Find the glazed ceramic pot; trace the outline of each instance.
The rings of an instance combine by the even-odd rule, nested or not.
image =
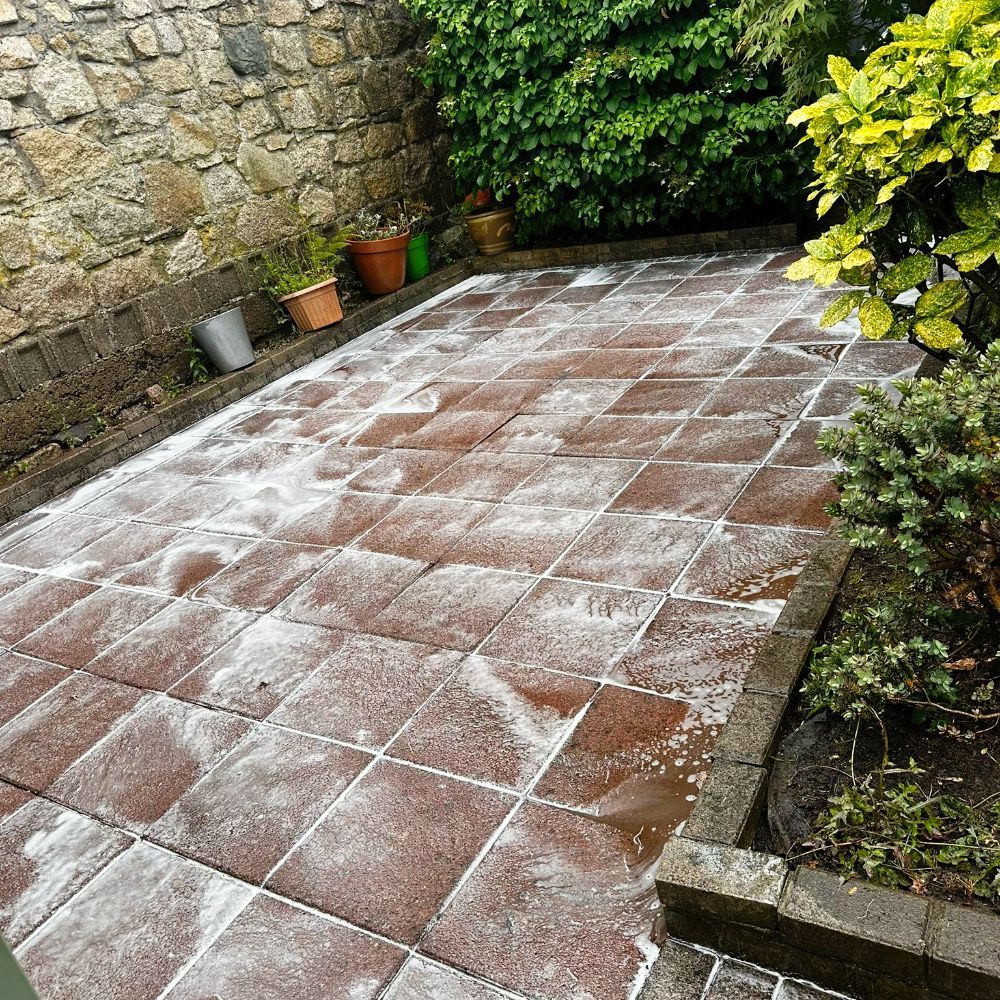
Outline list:
[[[324,281],[278,299],[281,304],[285,306],[297,328],[303,332],[311,332],[334,324],[343,320],[343,313],[337,292],[337,278],[331,278]]]
[[[255,358],[254,350],[247,331],[241,309],[237,307],[195,324],[191,328],[193,338],[219,372],[225,374],[248,366],[254,362]]]
[[[407,282],[412,282],[427,276],[430,272],[430,263],[428,249],[429,240],[427,233],[422,233],[412,238],[407,250],[406,278]]]
[[[412,235],[408,232],[399,236],[373,241],[349,241],[348,248],[352,262],[361,279],[366,291],[372,295],[384,295],[398,290],[404,286],[406,278],[407,250]]]
[[[511,208],[500,208],[488,212],[469,214],[465,219],[471,237],[481,255],[490,256],[504,252],[514,247],[515,243],[514,235],[516,226],[515,210]]]

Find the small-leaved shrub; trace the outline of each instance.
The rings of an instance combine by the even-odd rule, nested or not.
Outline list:
[[[977,0],[938,0],[924,17],[911,16],[891,27],[892,41],[871,53],[860,70],[838,55],[828,61],[835,90],[790,116],[790,124],[807,124],[807,136],[817,147],[815,191],[820,216],[839,205],[844,219],[805,247],[809,255],[791,266],[788,276],[829,287],[839,280],[853,287],[826,309],[821,325],[834,325],[858,309],[862,330],[868,338],[908,339],[940,354],[965,341],[981,351],[996,336],[1000,321],[1000,159],[996,149],[1000,103],[1000,24],[995,5]]]
[[[302,238],[291,241],[261,259],[260,278],[263,289],[275,300],[305,289],[335,276],[337,270],[343,262],[343,252],[352,234],[351,228],[344,228],[326,237],[312,230]]]

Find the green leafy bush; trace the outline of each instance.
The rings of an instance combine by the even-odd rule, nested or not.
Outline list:
[[[863,332],[869,338],[911,339],[932,352],[945,352],[964,341],[980,350],[996,337],[1000,314],[1000,157],[995,150],[1000,94],[1000,24],[992,4],[973,0],[938,0],[924,17],[911,16],[891,28],[894,40],[873,52],[858,71],[844,58],[831,56],[828,68],[836,89],[789,117],[790,124],[808,124],[807,136],[817,147],[815,191],[819,216],[841,204],[845,219],[805,246],[809,255],[791,266],[787,275],[793,279],[812,278],[818,286],[831,286],[839,279],[854,287],[827,309],[821,325],[834,325],[858,309]]]
[[[440,110],[453,135],[452,165],[459,185],[467,191],[490,190],[502,201],[516,193],[520,233],[527,237],[553,230],[601,229],[609,231],[735,211],[754,203],[794,200],[801,195],[800,171],[784,122],[788,107],[765,74],[742,67],[734,55],[739,35],[734,2],[710,3],[700,0],[403,0],[416,16],[428,19],[434,28],[421,78],[441,94]]]
[[[344,228],[329,236],[324,236],[314,231],[307,233],[304,238],[291,241],[271,254],[262,257],[260,265],[260,278],[262,287],[272,298],[277,299],[305,289],[335,276],[337,270],[343,262],[343,252],[352,234],[351,228]]]

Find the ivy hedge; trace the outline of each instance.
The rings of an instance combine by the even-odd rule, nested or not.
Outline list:
[[[416,16],[428,20],[434,30],[420,75],[440,96],[440,110],[453,134],[452,167],[463,192],[490,188],[500,199],[516,197],[522,236],[529,238],[552,231],[597,230],[616,233],[655,223],[734,215],[756,204],[795,203],[801,196],[800,165],[785,121],[789,108],[773,78],[742,63],[736,51],[740,36],[735,3],[681,0],[403,0]]]

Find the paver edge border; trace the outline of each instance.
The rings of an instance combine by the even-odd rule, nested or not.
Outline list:
[[[778,743],[814,644],[838,593],[854,549],[832,527],[814,551],[753,664],[713,754],[709,772],[683,831],[668,842],[655,878],[669,933],[680,938],[870,1000],[963,1000],[972,997],[1000,997],[1000,916],[989,912],[802,867],[794,870],[784,859],[752,848],[764,815],[767,789]]]
[[[419,305],[473,275],[530,269],[606,263],[669,255],[777,249],[797,242],[797,228],[793,223],[669,236],[640,240],[515,251],[492,257],[466,258],[441,269],[403,289],[368,303],[346,317],[338,326],[303,335],[285,347],[264,356],[249,367],[218,378],[68,452],[49,465],[18,477],[0,489],[0,527],[99,473],[143,451],[200,420]]]

